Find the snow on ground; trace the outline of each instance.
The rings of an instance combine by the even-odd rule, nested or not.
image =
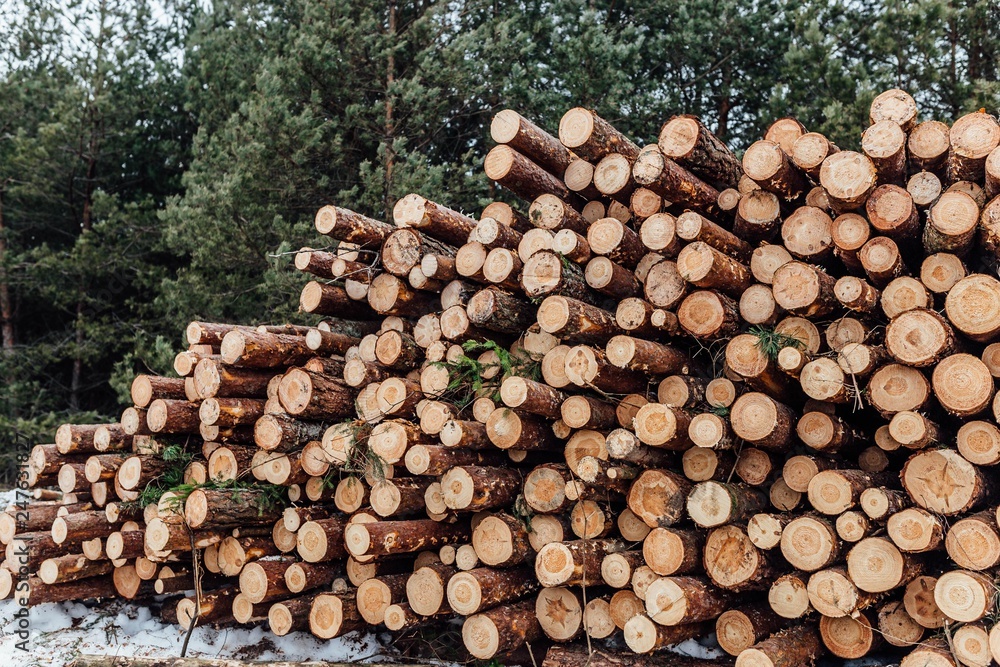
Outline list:
[[[176,625],[166,625],[146,607],[115,600],[93,608],[77,603],[44,604],[30,610],[30,635],[27,652],[19,649],[18,622],[14,615],[21,609],[13,599],[0,602],[0,663],[6,667],[37,665],[63,666],[80,653],[107,655],[167,657],[180,655],[185,635]],[[385,651],[373,635],[356,633],[328,641],[321,641],[304,632],[292,633],[284,637],[276,637],[260,627],[247,628],[233,627],[218,629],[198,626],[192,634],[187,653],[188,657],[235,658],[259,660],[314,660],[348,662],[372,659]]]

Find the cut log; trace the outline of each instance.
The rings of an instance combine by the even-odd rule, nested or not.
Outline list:
[[[842,151],[825,158],[820,171],[820,183],[826,190],[832,207],[839,213],[855,210],[863,206],[877,183],[877,168],[866,155],[851,151]]]
[[[687,511],[692,520],[698,525],[704,528],[714,527],[733,522],[744,520],[761,511],[767,506],[767,499],[764,494],[750,487],[737,484],[725,484],[713,481],[706,481],[696,485],[687,498]]]
[[[361,558],[385,556],[397,553],[414,553],[429,547],[439,547],[445,544],[467,542],[471,537],[470,525],[460,522],[452,524],[436,522],[429,520],[389,521],[362,524],[354,523],[344,529],[344,539],[348,552],[356,558]]]
[[[834,618],[849,617],[857,614],[862,610],[871,606],[876,603],[876,596],[860,591],[849,577],[846,569],[841,566],[828,569],[821,570],[810,576],[807,588],[810,604],[825,617]]]
[[[697,116],[683,115],[674,117],[663,126],[659,134],[658,145],[662,153],[672,159],[677,161],[705,180],[716,183],[720,187],[736,188],[742,172],[740,162],[728,147],[707,129]]]
[[[971,417],[985,410],[993,397],[993,379],[986,365],[978,358],[969,354],[954,354],[941,360],[932,373],[932,387],[935,395],[942,406],[948,413],[960,417]]]
[[[959,191],[950,191],[943,194],[930,208],[923,236],[924,249],[929,254],[939,252],[951,253],[961,258],[966,256],[973,248],[981,208],[970,195]]]
[[[907,612],[902,602],[896,601],[882,606],[878,613],[878,627],[881,635],[891,646],[910,646],[919,642],[924,633],[924,628],[917,624]]]
[[[880,184],[895,183],[902,183],[906,174],[906,149],[907,137],[900,125],[891,120],[880,120],[867,128],[862,135],[861,145],[863,151],[875,166]]]
[[[593,179],[595,187],[605,196],[610,198],[623,205],[629,205],[632,193],[637,188],[632,176],[632,160],[627,156],[617,153],[610,153],[602,158],[595,166]]]
[[[685,499],[692,488],[690,482],[681,476],[666,470],[654,470],[645,470],[633,483],[628,496],[628,505],[630,510],[650,527],[670,527],[682,519],[686,514]]]
[[[775,301],[788,312],[805,317],[822,317],[834,311],[838,305],[834,290],[835,280],[818,267],[795,261],[784,263],[774,272],[772,285]]]
[[[792,667],[811,663],[825,652],[816,625],[806,624],[781,631],[748,649],[744,650],[737,658],[737,667]]]
[[[666,626],[657,623],[644,614],[640,614],[633,617],[626,622],[624,629],[624,635],[626,643],[633,652],[641,654],[649,653],[672,646],[688,639],[702,635],[710,629],[710,625],[703,623],[695,623]]]
[[[950,146],[947,161],[947,176],[951,182],[967,180],[978,182],[983,181],[986,158],[1000,142],[1000,124],[992,115],[981,112],[974,112],[961,117],[952,126],[949,133]]]
[[[364,621],[357,607],[355,592],[344,593],[320,594],[313,598],[308,617],[308,625],[310,633],[321,639],[330,639],[364,627]]]
[[[731,655],[736,656],[781,629],[786,623],[765,604],[752,604],[725,611],[716,621],[716,636],[721,648]]]
[[[915,553],[935,550],[943,544],[945,529],[945,525],[943,519],[921,508],[911,507],[900,511],[890,516],[887,522],[887,533],[897,547],[903,551]]]
[[[733,404],[729,419],[733,430],[738,436],[751,443],[756,447],[771,451],[784,451],[791,443],[792,435],[796,419],[792,410],[763,393],[751,392],[741,395]]]
[[[756,189],[741,198],[737,207],[733,230],[736,235],[752,243],[763,241],[768,242],[774,240],[778,234],[781,223],[781,204],[777,195],[766,190]]]
[[[802,573],[790,573],[777,578],[768,591],[768,602],[773,611],[783,618],[788,619],[802,618],[811,608],[807,590],[807,576]]]
[[[745,530],[735,525],[729,525],[711,530],[705,542],[704,555],[705,571],[712,583],[721,588],[736,592],[767,589],[777,573],[777,569],[770,561],[766,553],[758,549],[750,540]]]
[[[867,397],[872,406],[886,417],[905,410],[918,410],[926,404],[931,394],[931,384],[919,370],[899,364],[885,364],[872,374],[867,387]]]
[[[823,161],[830,155],[839,152],[839,148],[823,135],[816,132],[811,132],[802,135],[796,139],[792,145],[789,155],[793,162],[814,181],[818,181]]]
[[[945,302],[945,311],[949,322],[959,331],[971,339],[980,342],[991,342],[1000,331],[1000,281],[983,274],[972,274],[958,281],[948,293]]]
[[[555,253],[544,250],[540,250],[527,259],[520,277],[520,286],[529,298],[536,298],[552,294],[557,294],[567,297],[592,302],[594,298],[587,285],[584,272],[576,265],[568,262]]]
[[[533,569],[526,567],[502,570],[489,567],[482,567],[458,573],[449,579],[447,586],[447,596],[448,604],[455,613],[468,616],[502,605],[513,603],[537,591],[540,585],[534,577]]]
[[[613,152],[621,153],[634,160],[639,150],[637,146],[614,128],[612,125],[592,111],[578,106],[565,113],[560,121],[559,130],[559,138],[562,144],[582,158],[596,164],[606,155]]]
[[[748,147],[742,159],[743,171],[764,190],[775,193],[786,201],[798,200],[804,194],[808,186],[808,181],[806,177],[778,144],[772,141],[760,140]]]
[[[739,329],[739,311],[737,303],[723,294],[710,290],[698,290],[685,297],[677,311],[678,321],[682,329],[694,337],[707,340],[718,340],[735,335]]]
[[[546,545],[540,549],[535,561],[535,576],[542,586],[548,587],[581,585],[593,585],[602,583],[601,574],[601,566],[604,556],[628,549],[626,543],[612,539],[596,539],[564,542],[554,542]]]
[[[632,173],[636,183],[656,193],[666,200],[677,203],[681,203],[706,215],[712,216],[722,213],[718,207],[718,191],[664,155],[657,146],[649,145],[636,154]]]
[[[535,603],[532,599],[512,605],[499,607],[468,617],[463,624],[462,631],[463,643],[470,654],[481,660],[487,660],[498,654],[511,651],[526,643],[541,639],[543,633],[535,612]]]
[[[943,574],[937,581],[934,591],[934,600],[941,612],[950,620],[966,623],[978,621],[992,611],[995,604],[991,577],[981,573],[965,570],[953,570]]]
[[[964,513],[987,501],[993,496],[995,487],[981,470],[964,459],[954,450],[941,449],[917,452],[902,467],[901,477],[903,486],[916,504],[925,509],[948,516]]]
[[[836,561],[840,551],[840,541],[833,526],[827,520],[814,516],[805,515],[792,520],[782,531],[780,544],[782,555],[794,568],[807,572],[814,572],[829,566]]]
[[[657,579],[648,587],[645,599],[647,613],[652,620],[661,625],[674,626],[713,620],[717,618],[734,600],[733,594],[713,587],[708,580],[695,577],[680,576]]]
[[[516,412],[508,408],[494,410],[486,420],[485,429],[488,440],[501,449],[530,451],[541,450],[550,450],[555,447],[556,441],[550,426],[543,421],[526,414]]]
[[[315,227],[319,233],[330,236],[341,241],[373,246],[382,243],[389,234],[393,231],[393,227],[387,223],[369,218],[344,208],[333,206],[324,206],[317,213],[315,219]]]
[[[615,218],[608,217],[596,221],[587,228],[587,240],[592,252],[597,255],[606,256],[614,262],[629,269],[634,269],[642,258],[648,251],[637,233]]]
[[[888,539],[881,537],[868,537],[857,543],[847,555],[847,568],[851,579],[859,589],[873,593],[881,593],[906,584],[914,578],[923,573],[923,563],[911,554],[902,552]]]
[[[621,333],[611,313],[581,301],[561,296],[548,296],[540,305],[537,313],[538,323],[544,331],[565,340],[583,343],[603,343],[616,334]]]
[[[497,144],[506,144],[525,155],[551,173],[558,177],[562,177],[573,156],[557,139],[512,109],[504,109],[493,116],[490,127],[491,137]]]

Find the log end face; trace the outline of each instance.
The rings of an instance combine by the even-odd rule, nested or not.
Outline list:
[[[560,121],[558,133],[560,142],[569,149],[579,148],[589,140],[594,130],[594,116],[592,112],[582,107],[577,107],[565,112]]]
[[[535,563],[535,572],[540,583],[546,587],[560,586],[571,579],[574,571],[574,562],[572,552],[563,543],[554,542],[544,546],[539,551]]]
[[[495,623],[488,616],[480,614],[468,617],[463,624],[462,631],[463,642],[468,651],[475,657],[482,660],[490,659],[498,652],[500,644],[500,633]]]
[[[517,135],[521,127],[521,115],[512,109],[504,109],[493,116],[490,127],[491,137],[497,144],[506,144],[511,142]]]

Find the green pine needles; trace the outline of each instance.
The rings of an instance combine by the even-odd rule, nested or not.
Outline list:
[[[776,360],[781,349],[787,347],[793,347],[799,349],[805,348],[803,342],[797,338],[783,333],[778,332],[773,329],[759,326],[754,326],[748,332],[757,338],[756,347],[770,359]]]
[[[466,341],[462,346],[465,353],[452,362],[435,362],[449,371],[449,383],[444,395],[461,408],[468,406],[478,397],[488,395],[496,401],[500,401],[499,392],[500,385],[506,377],[516,376],[523,377],[537,381],[541,380],[541,365],[522,352],[512,353],[494,341]],[[484,362],[477,358],[487,352],[493,352],[496,361]]]

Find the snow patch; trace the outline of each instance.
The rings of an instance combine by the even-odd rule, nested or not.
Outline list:
[[[107,655],[165,657],[179,656],[186,635],[178,626],[161,623],[147,607],[115,600],[95,608],[72,602],[40,605],[30,609],[31,633],[27,652],[18,649],[17,622],[14,616],[20,608],[14,599],[0,602],[0,660],[6,666],[65,665],[80,653]],[[187,653],[188,657],[233,658],[266,660],[353,662],[376,659],[384,650],[372,634],[354,633],[324,642],[305,632],[296,632],[280,638],[259,627],[236,627],[224,628],[198,627],[192,634]]]

